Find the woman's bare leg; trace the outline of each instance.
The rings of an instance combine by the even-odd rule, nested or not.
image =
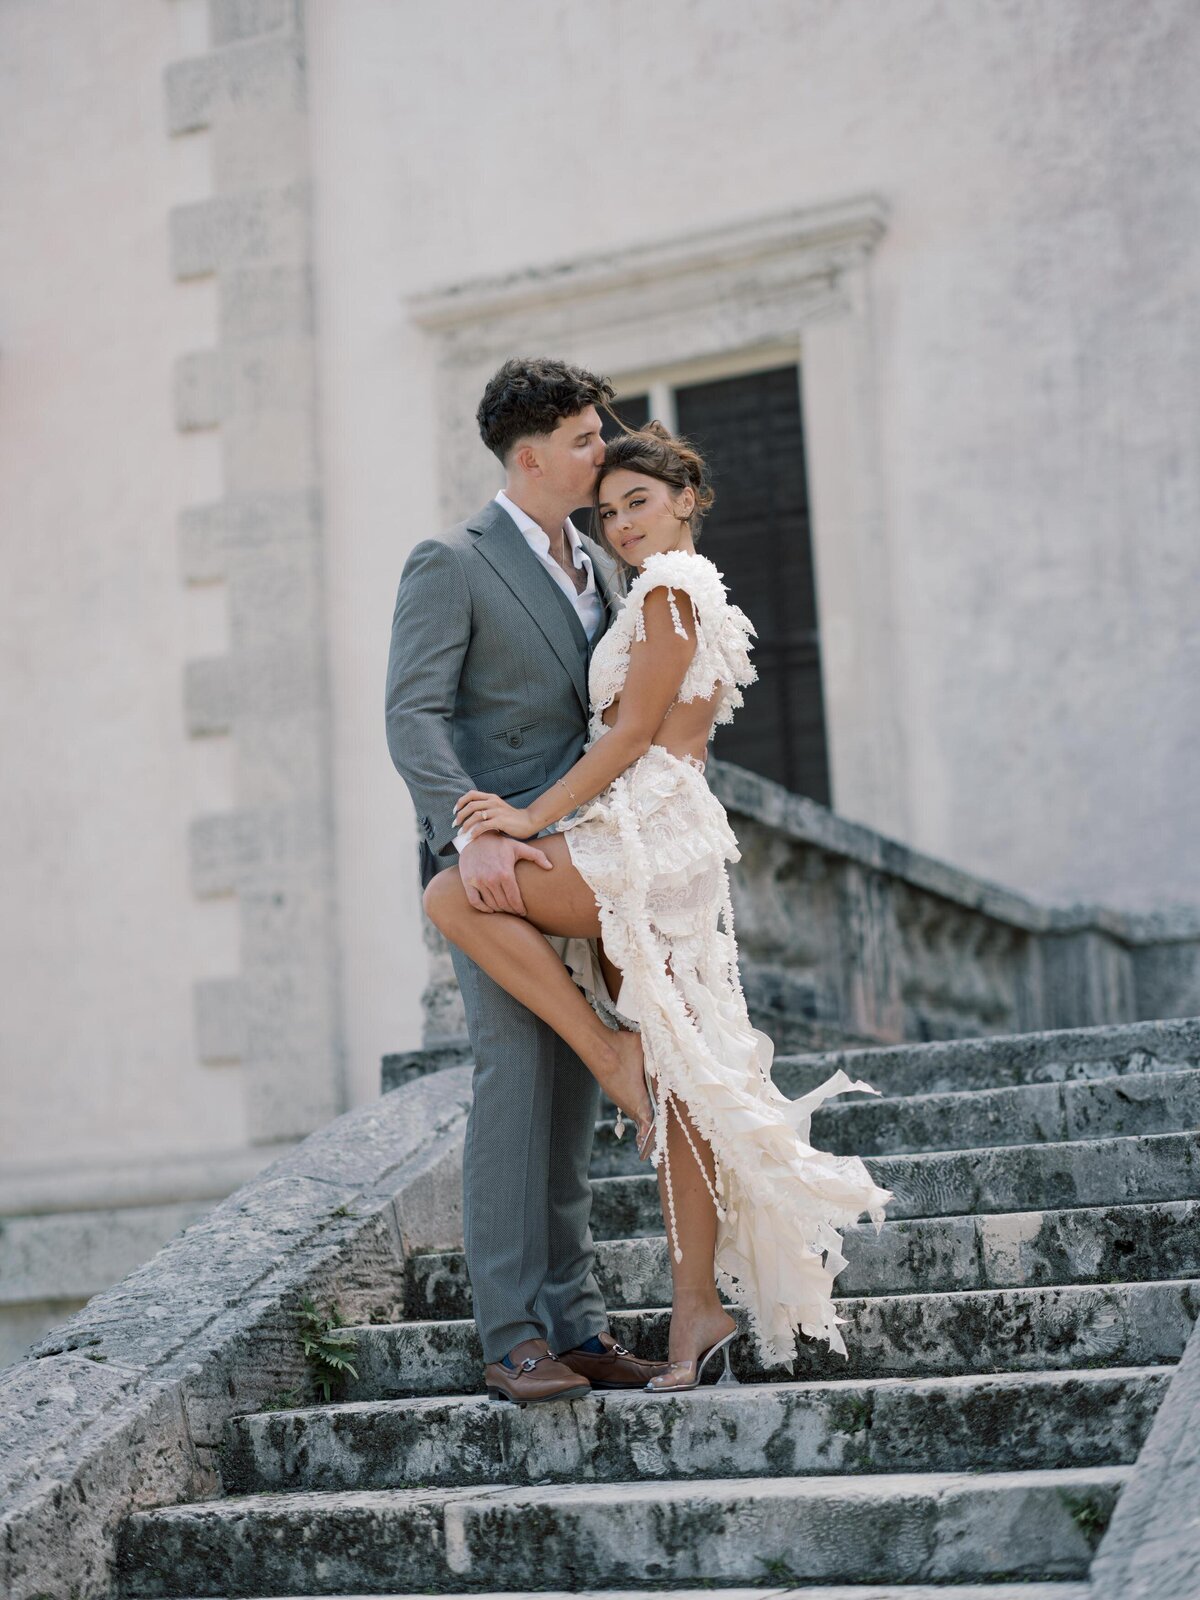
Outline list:
[[[538,847],[552,860],[553,871],[522,860],[515,866],[527,917],[501,911],[479,912],[468,901],[457,866],[438,874],[425,889],[425,908],[439,930],[521,1003],[549,1024],[577,1054],[612,1100],[637,1123],[639,1135],[649,1124],[652,1109],[643,1074],[641,1035],[627,1031],[614,1032],[602,1023],[546,940],[544,934],[596,938],[599,933],[599,918],[593,893],[571,861],[565,840],[559,834],[538,838]]]
[[[615,1003],[623,982],[623,973],[613,962],[606,951],[602,938],[597,938],[597,952],[602,972],[610,999]]]
[[[571,861],[565,840],[557,834],[538,838],[538,845],[553,861],[552,873],[529,862],[517,862],[516,871],[527,915],[476,911],[467,900],[456,866],[441,873],[426,887],[425,906],[436,926],[516,998],[541,1017],[575,1049],[611,1099],[644,1128],[652,1110],[645,1088],[640,1034],[605,1028],[542,934],[597,938],[600,930],[594,895]],[[677,1229],[684,1262],[672,1262],[673,1290],[669,1359],[690,1361],[735,1325],[721,1305],[714,1281],[716,1218],[713,1203],[679,1121],[683,1117],[715,1187],[715,1165],[709,1143],[700,1136],[681,1101],[674,1098],[666,1114]],[[622,976],[600,945],[598,952],[609,995],[615,999]],[[658,1179],[663,1216],[669,1216],[664,1167],[659,1164]]]
[[[715,1189],[715,1162],[710,1144],[698,1132],[682,1100],[672,1095],[669,1106],[660,1106],[660,1115],[665,1112],[667,1127],[665,1156],[669,1155],[676,1225],[683,1261],[674,1261],[672,1239],[667,1238],[673,1285],[668,1357],[671,1361],[692,1361],[735,1326],[735,1319],[723,1307],[714,1281],[714,1258],[717,1220],[714,1203],[680,1121],[681,1117],[703,1162],[708,1181]],[[658,1167],[659,1192],[664,1218],[671,1216],[663,1162]],[[656,1140],[662,1137],[661,1130],[656,1129]]]

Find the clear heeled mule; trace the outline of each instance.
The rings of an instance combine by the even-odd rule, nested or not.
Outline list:
[[[733,1372],[730,1363],[730,1348],[733,1340],[738,1337],[742,1330],[736,1327],[703,1352],[697,1361],[683,1361],[670,1363],[668,1374],[672,1368],[689,1369],[695,1367],[695,1373],[680,1382],[661,1382],[656,1379],[650,1379],[644,1387],[651,1392],[670,1392],[693,1389],[701,1385],[705,1367],[710,1358],[720,1350],[724,1352],[724,1370],[716,1380],[716,1386],[739,1385],[740,1381]]]

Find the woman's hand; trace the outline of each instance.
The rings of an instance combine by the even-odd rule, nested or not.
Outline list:
[[[457,828],[471,830],[473,839],[490,832],[502,833],[517,839],[528,839],[538,831],[531,821],[527,808],[514,808],[496,794],[472,790],[460,796],[455,806],[454,818]]]

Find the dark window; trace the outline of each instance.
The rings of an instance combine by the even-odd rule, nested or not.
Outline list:
[[[798,368],[791,366],[677,388],[676,403],[679,431],[696,442],[710,463],[716,502],[704,525],[698,547],[722,572],[731,598],[748,614],[758,633],[752,655],[760,676],[731,725],[717,729],[712,750],[718,757],[746,767],[826,805],[831,801],[804,454]]]
[[[612,403],[612,409],[621,422],[630,428],[642,428],[650,419],[650,404],[648,395],[638,395],[618,399]],[[608,440],[621,431],[604,411],[601,411],[603,437]]]
[[[733,723],[716,730],[713,752],[828,806],[830,791],[798,368],[790,366],[675,388],[678,430],[698,443],[710,465],[717,500],[703,527],[699,549],[721,569],[731,597],[748,614],[757,631],[752,657],[759,673]],[[643,426],[650,418],[649,397],[640,395],[619,399],[612,408],[628,427]],[[584,531],[592,532],[590,508],[581,508],[571,519]],[[605,440],[620,430],[601,412]]]

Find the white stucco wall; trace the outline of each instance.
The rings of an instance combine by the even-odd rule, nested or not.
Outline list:
[[[416,887],[411,810],[384,748],[381,701],[391,603],[406,550],[437,525],[430,347],[405,320],[404,296],[459,281],[570,259],[864,191],[883,195],[893,217],[873,263],[887,523],[899,618],[911,843],[1039,897],[1138,906],[1200,898],[1200,865],[1190,813],[1200,774],[1196,720],[1200,422],[1194,376],[1200,351],[1200,201],[1194,185],[1200,28],[1187,0],[1126,7],[1082,1],[977,7],[923,0],[826,4],[532,0],[417,8],[361,1],[311,11],[311,79],[335,683],[340,874],[350,1058],[359,1092],[367,1093],[380,1049],[414,1043]],[[855,794],[837,794],[837,809],[871,823]]]
[[[211,437],[174,432],[170,368],[175,353],[211,341],[215,309],[209,285],[176,286],[168,272],[167,207],[205,192],[201,147],[164,138],[161,72],[165,62],[196,47],[197,8],[157,4],[86,7],[64,0],[9,0],[0,9],[0,478],[3,580],[0,584],[0,990],[0,1163],[6,1171],[112,1156],[229,1149],[243,1143],[243,1095],[237,1070],[196,1064],[190,987],[194,977],[237,969],[236,926],[225,903],[194,901],[187,878],[186,825],[195,808],[228,804],[220,741],[187,741],[181,711],[181,661],[222,648],[225,616],[179,584],[174,523],[178,506],[214,493],[217,458]]]
[[[418,1043],[423,982],[412,811],[383,739],[383,682],[392,602],[406,551],[439,524],[432,345],[408,320],[406,295],[858,194],[881,194],[892,218],[873,260],[882,476],[902,650],[894,663],[910,777],[901,804],[913,844],[1043,898],[1141,906],[1200,897],[1190,810],[1200,774],[1193,686],[1198,676],[1200,201],[1195,191],[1200,25],[1188,0],[969,6],[925,0],[745,0],[456,1],[442,6],[315,0],[308,22],[328,626],[333,677],[339,936],[351,1098],[375,1095],[381,1053]],[[0,870],[6,911],[0,921],[0,1162],[25,1163],[238,1147],[246,1129],[240,1068],[196,1063],[191,984],[240,970],[235,899],[196,900],[188,883],[188,822],[236,804],[229,740],[184,734],[182,663],[228,648],[225,586],[180,583],[176,515],[222,493],[217,432],[175,431],[171,363],[217,339],[215,283],[171,277],[168,209],[209,194],[209,135],[166,136],[162,68],[207,45],[204,0],[133,0],[93,9],[58,0],[9,0],[0,9],[0,488],[5,583],[0,586]],[[859,794],[838,793],[838,810],[877,822]]]

